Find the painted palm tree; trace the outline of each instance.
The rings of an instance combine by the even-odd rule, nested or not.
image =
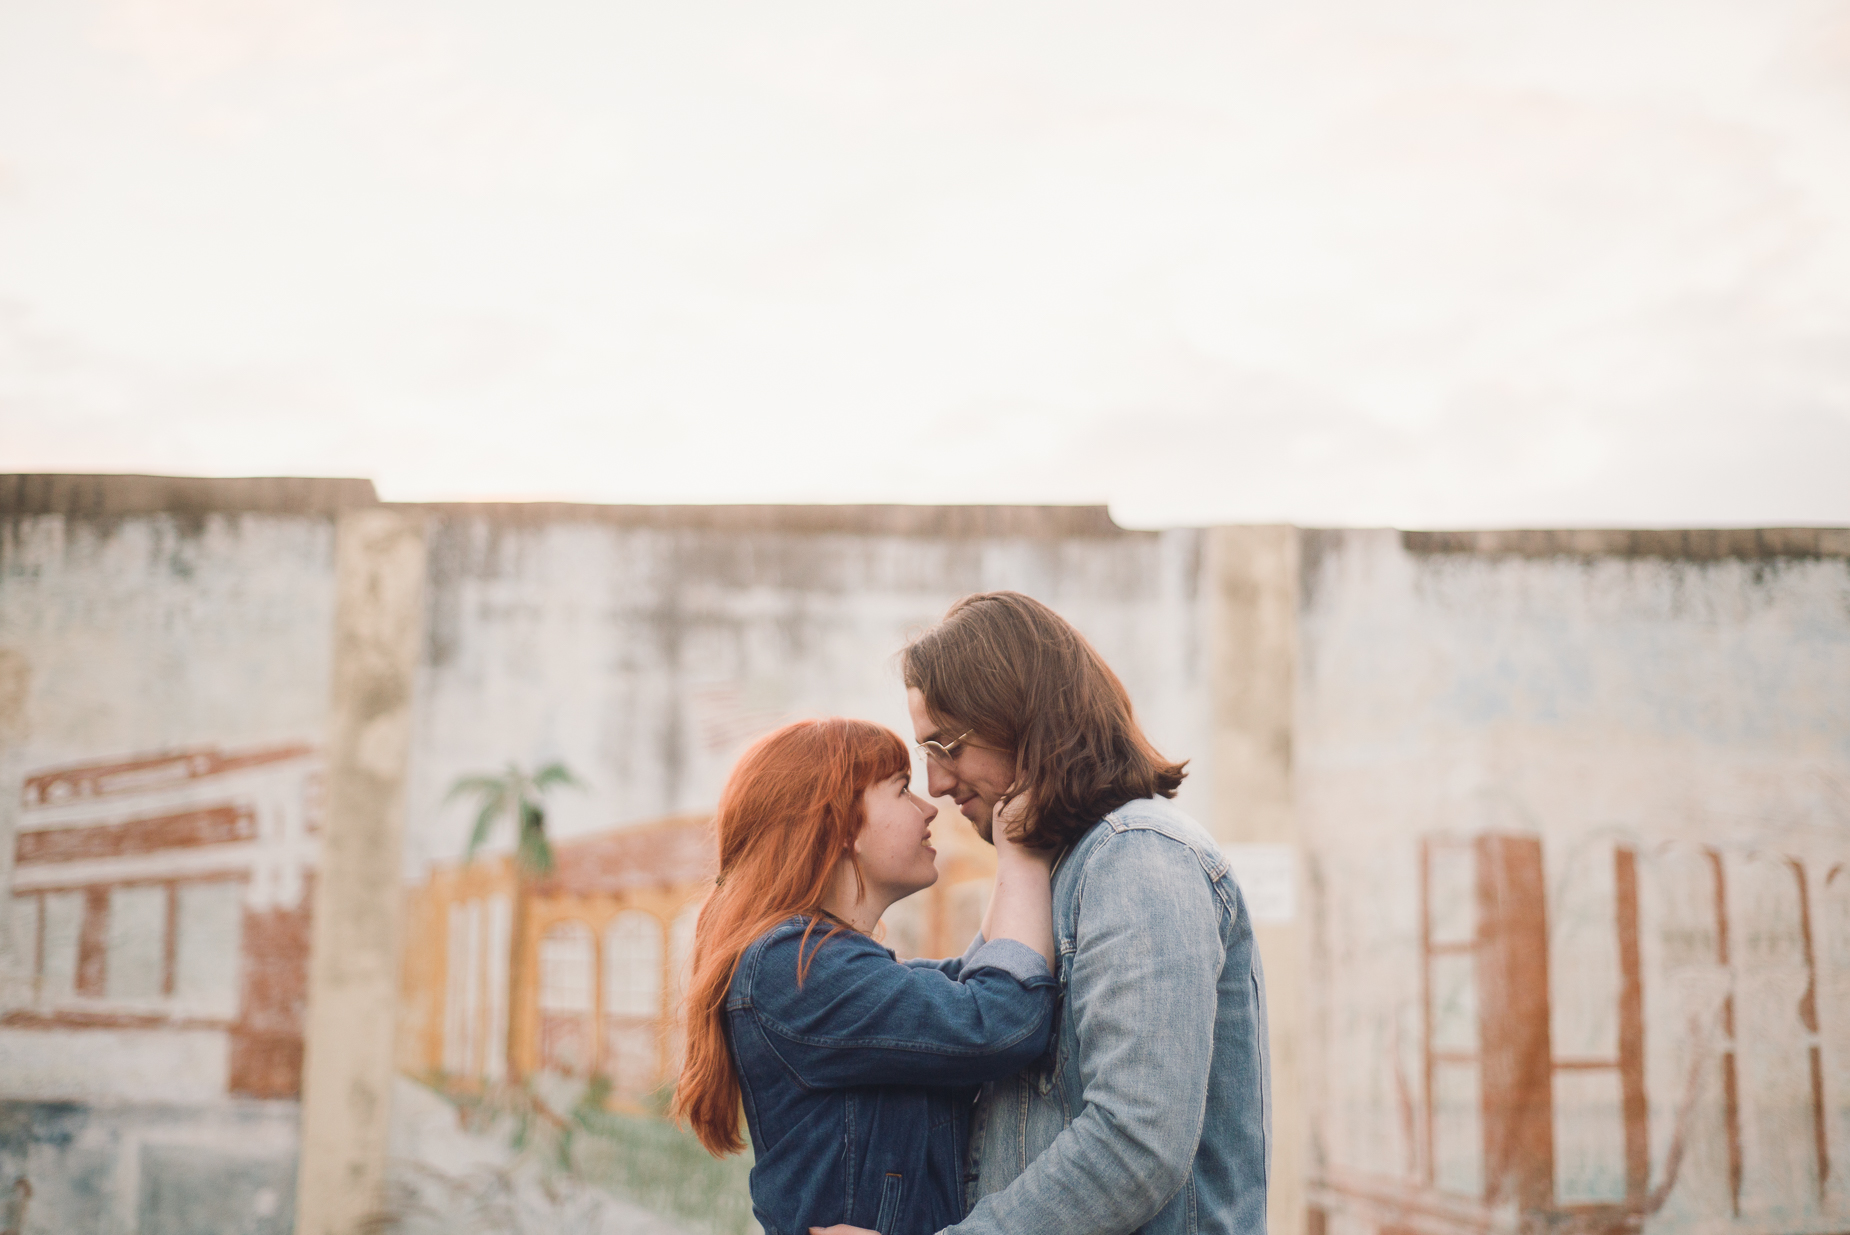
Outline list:
[[[528,952],[530,884],[552,872],[554,859],[545,824],[544,796],[559,787],[585,788],[583,784],[563,763],[554,761],[529,774],[518,763],[510,762],[502,774],[463,776],[453,784],[445,801],[472,795],[478,800],[478,809],[464,856],[466,864],[486,842],[501,818],[511,816],[516,826],[512,920],[508,976],[517,1007],[529,985],[525,962]],[[522,1033],[516,1031],[517,1021],[511,1020],[507,1037],[507,1074],[511,1081],[521,1078]]]
[[[546,875],[553,869],[553,855],[545,826],[544,798],[547,792],[557,787],[585,787],[563,763],[554,761],[529,774],[519,764],[510,762],[502,774],[464,776],[453,783],[446,801],[469,795],[477,796],[479,808],[464,855],[465,862],[472,860],[503,816],[513,816],[517,826],[515,860],[517,868],[524,875]]]

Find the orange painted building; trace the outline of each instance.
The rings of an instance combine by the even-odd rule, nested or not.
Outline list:
[[[520,885],[510,856],[439,867],[409,893],[399,1041],[400,1068],[413,1075],[443,1077],[449,1085],[470,1088],[540,1071],[609,1078],[616,1100],[638,1106],[677,1072],[680,1041],[675,1015],[691,950],[696,916],[711,884],[715,858],[711,819],[706,816],[680,816],[558,843],[551,875]],[[937,885],[888,911],[885,939],[901,957],[960,953],[980,922],[994,870],[993,853],[952,810],[941,814],[934,830],[941,876]]]

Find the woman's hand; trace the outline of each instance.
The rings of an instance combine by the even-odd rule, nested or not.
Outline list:
[[[842,1224],[837,1224],[825,1228],[819,1227],[809,1227],[809,1235],[880,1235],[880,1233],[863,1228]]]
[[[995,816],[992,831],[992,840],[996,849],[999,863],[1027,862],[1038,866],[1044,871],[1050,872],[1055,856],[1055,851],[1028,847],[1014,837],[1028,811],[1026,795],[1017,795],[1006,800]]]
[[[1032,848],[1010,838],[1009,834],[1027,813],[1026,795],[1009,798],[993,819],[992,838],[997,854],[996,883],[984,925],[985,939],[1015,939],[1039,953],[1052,971],[1054,964],[1054,943],[1052,930],[1050,874],[1055,855],[1052,851]]]

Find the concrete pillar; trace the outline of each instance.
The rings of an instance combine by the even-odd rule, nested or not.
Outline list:
[[[337,530],[337,594],[326,814],[315,894],[311,951],[296,1231],[301,1235],[348,1235],[383,1202],[392,1079],[406,774],[411,731],[414,676],[424,630],[425,528],[421,513],[376,507],[342,515]]]
[[[1214,829],[1232,864],[1252,914],[1267,981],[1274,1106],[1274,1142],[1269,1202],[1269,1235],[1305,1235],[1309,1123],[1306,1088],[1307,930],[1303,877],[1305,864],[1294,807],[1292,742],[1295,712],[1300,533],[1293,527],[1218,527],[1207,531],[1204,562],[1206,635],[1212,696]]]

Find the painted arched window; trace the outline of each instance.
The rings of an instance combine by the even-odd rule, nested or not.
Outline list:
[[[577,1076],[588,1072],[591,1066],[595,939],[589,927],[578,921],[556,923],[541,939],[538,959],[541,1065],[545,1068]]]
[[[686,1028],[681,1014],[681,1003],[690,981],[696,925],[703,902],[697,902],[682,909],[673,920],[669,934],[669,990],[665,1014],[669,1024],[669,1075],[679,1075],[684,1057]]]
[[[605,930],[603,984],[605,1068],[618,1095],[634,1100],[648,1094],[660,1081],[658,1049],[663,980],[663,930],[655,917],[641,911],[628,911],[618,914]]]

